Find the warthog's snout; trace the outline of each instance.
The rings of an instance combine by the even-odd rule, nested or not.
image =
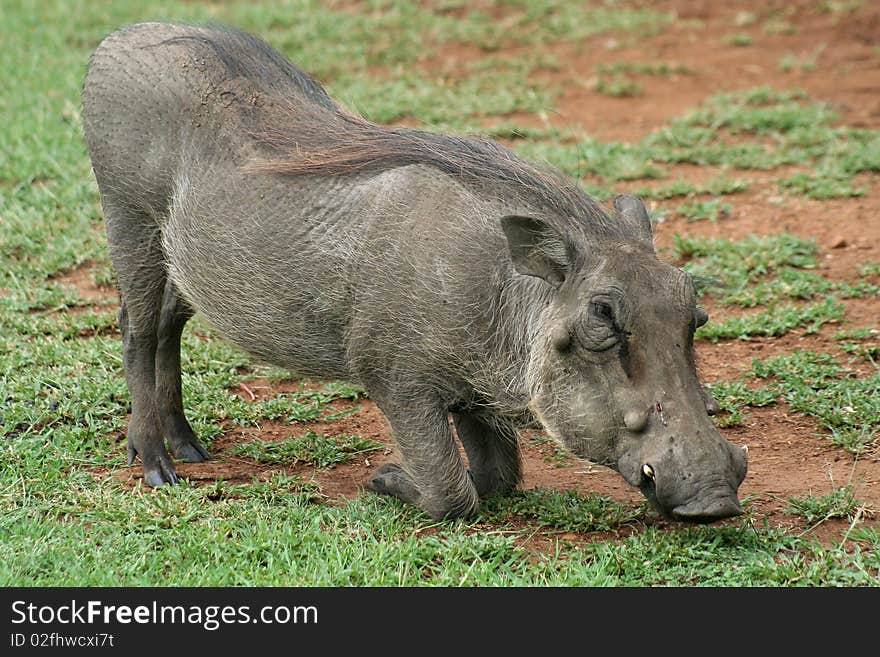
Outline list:
[[[715,461],[715,468],[704,467],[697,471],[687,468],[683,469],[672,460],[661,459],[657,464],[645,463],[641,467],[639,488],[658,510],[666,517],[674,520],[692,523],[710,523],[726,518],[741,515],[744,511],[737,495],[737,490],[744,478],[747,470],[747,450],[723,441],[723,451],[729,456],[729,460],[721,459]]]

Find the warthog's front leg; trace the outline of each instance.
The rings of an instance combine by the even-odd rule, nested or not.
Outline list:
[[[472,414],[454,412],[453,417],[457,434],[465,449],[469,460],[470,470],[480,497],[484,498],[497,494],[503,494],[514,490],[519,482],[521,474],[518,439],[518,433],[515,427],[503,421],[497,421]]]
[[[447,410],[439,406],[429,406],[430,410],[425,413],[425,406],[415,405],[411,397],[403,404],[399,405],[377,401],[390,423],[403,461],[401,465],[389,464],[377,469],[367,488],[376,492],[391,495],[420,507],[435,519],[469,517],[475,515],[479,508],[479,498],[475,485],[462,460],[449,424]]]

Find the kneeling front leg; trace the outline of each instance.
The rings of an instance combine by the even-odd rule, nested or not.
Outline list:
[[[450,428],[446,408],[435,404],[432,413],[407,413],[400,406],[376,400],[390,422],[402,460],[402,464],[387,464],[376,471],[366,487],[374,492],[391,495],[421,508],[435,520],[473,517],[479,509],[479,497],[473,480],[465,467],[457,448],[454,436]],[[408,399],[405,408],[413,409],[412,400]]]

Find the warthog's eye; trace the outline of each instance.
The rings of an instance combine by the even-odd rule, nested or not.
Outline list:
[[[585,321],[581,325],[579,333],[580,338],[579,343],[591,351],[601,352],[609,349],[617,344],[625,341],[629,334],[621,328],[619,319],[616,315],[616,304],[614,298],[610,295],[595,295],[588,301]]]
[[[590,308],[593,315],[611,325],[614,325],[614,317],[611,305],[607,302],[600,300],[595,300],[590,302]]]

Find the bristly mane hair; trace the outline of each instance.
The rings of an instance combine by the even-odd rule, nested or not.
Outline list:
[[[250,168],[262,171],[293,175],[340,175],[364,172],[377,172],[414,164],[431,166],[467,184],[494,183],[515,185],[518,191],[534,198],[540,207],[579,219],[602,220],[606,215],[599,205],[574,183],[556,171],[539,168],[521,159],[509,149],[493,141],[476,137],[464,137],[399,127],[385,127],[370,123],[337,107],[333,117],[323,115],[317,124],[320,134],[302,135],[302,112],[289,112],[286,131],[280,126],[258,136],[261,141],[279,155],[255,164]]]
[[[261,40],[236,29],[222,28],[209,35],[197,37],[211,48],[233,77],[248,77],[267,92],[261,128],[251,134],[264,148],[267,156],[251,163],[247,170],[290,175],[321,175],[328,176],[381,171],[414,164],[429,165],[471,186],[508,184],[538,205],[576,224],[588,223],[593,229],[613,229],[617,224],[596,201],[587,195],[573,180],[550,168],[540,168],[521,159],[511,150],[493,141],[477,137],[462,137],[407,128],[378,126],[348,111],[333,100],[321,85]],[[269,85],[264,74],[271,70]]]

